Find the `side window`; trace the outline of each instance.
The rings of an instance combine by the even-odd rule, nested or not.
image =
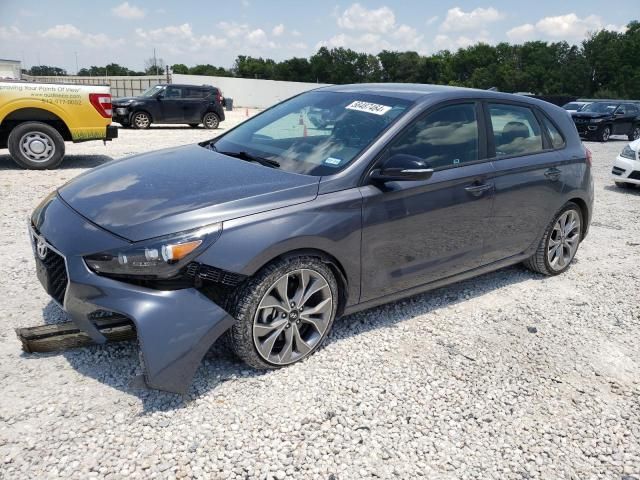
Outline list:
[[[565,143],[564,137],[562,135],[552,122],[545,116],[543,116],[543,124],[551,140],[552,146],[555,150],[564,147]]]
[[[172,86],[168,86],[165,91],[165,98],[179,99],[182,98],[182,89],[179,87]]]
[[[418,120],[397,138],[393,141],[389,151],[390,155],[402,153],[411,155],[424,159],[433,169],[457,165],[475,161],[479,159],[479,138],[475,104],[469,103],[448,106],[437,110]]]
[[[543,150],[543,144],[540,126],[531,108],[504,104],[496,104],[490,103],[489,106],[494,138],[496,154],[498,158],[502,157],[533,154]]]
[[[191,88],[188,88],[184,89],[184,98],[195,99],[201,99],[204,97],[205,93],[203,89],[195,87]]]

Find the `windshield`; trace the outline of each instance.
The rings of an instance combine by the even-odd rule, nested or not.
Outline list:
[[[407,110],[412,102],[392,97],[352,93],[316,91],[303,94],[284,102],[245,122],[224,136],[205,145],[219,152],[230,154],[239,158],[257,157],[270,161],[279,168],[291,172],[319,176],[335,174],[346,166],[355,158],[397,118]]]
[[[563,106],[564,109],[569,110],[579,110],[582,105],[583,104],[573,103],[568,103]]]
[[[158,85],[151,87],[142,93],[141,92],[140,96],[145,97],[150,97],[154,95],[158,92],[164,89],[165,87],[161,85]]]
[[[588,105],[583,108],[580,112],[601,113],[613,113],[616,108],[620,105],[616,103],[600,102],[596,102]]]

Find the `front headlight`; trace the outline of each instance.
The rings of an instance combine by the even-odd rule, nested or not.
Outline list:
[[[631,145],[627,145],[622,151],[620,155],[622,157],[634,160],[636,159],[636,152],[629,146]]]
[[[603,121],[603,119],[601,118],[594,118],[589,121],[592,123],[599,123]]]
[[[90,255],[84,257],[85,262],[92,271],[98,274],[108,276],[123,276],[152,279],[164,279],[173,277],[196,256],[218,239],[222,229],[222,223],[216,223],[206,227],[134,243],[128,246],[113,250]]]

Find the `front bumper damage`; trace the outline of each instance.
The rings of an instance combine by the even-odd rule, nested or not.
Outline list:
[[[74,323],[97,343],[105,343],[107,339],[96,326],[92,316],[97,312],[111,312],[129,318],[134,324],[140,348],[146,385],[152,388],[177,393],[185,393],[190,385],[197,368],[213,343],[234,323],[234,319],[218,305],[195,288],[187,288],[175,290],[159,290],[133,285],[97,275],[88,269],[83,259],[91,251],[101,251],[108,248],[116,248],[128,242],[99,228],[87,221],[68,206],[58,196],[50,196],[34,213],[31,220],[31,235],[34,252],[38,256],[37,241],[41,241],[40,252],[44,243],[55,254],[62,255],[66,266],[67,280],[66,288],[61,295],[61,306],[69,315]]]

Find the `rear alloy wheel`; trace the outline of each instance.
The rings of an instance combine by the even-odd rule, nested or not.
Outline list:
[[[64,140],[59,132],[54,128],[47,124],[39,122],[28,122],[17,125],[11,132],[8,139],[8,146],[11,156],[15,163],[24,168],[39,170],[56,168],[62,160],[65,152]]]
[[[610,138],[611,134],[611,127],[609,126],[605,126],[601,131],[599,134],[599,141],[603,142],[607,142]]]
[[[582,238],[582,214],[580,209],[574,202],[569,202],[554,218],[545,231],[536,251],[524,264],[531,270],[547,275],[556,275],[566,270],[575,256]]]
[[[303,359],[318,349],[330,330],[337,310],[337,284],[331,270],[323,263],[316,258],[301,257],[284,261],[268,267],[243,288],[230,312],[238,320],[230,331],[231,345],[236,354],[248,364],[256,368],[276,368],[288,365]]]
[[[631,134],[628,135],[628,140],[630,141],[634,141],[640,139],[640,126],[635,126]]]
[[[218,115],[212,112],[208,112],[210,113],[205,114],[203,118],[203,122],[202,122],[205,128],[210,129],[214,129],[218,128],[219,124],[219,119]]]
[[[133,115],[132,119],[132,123],[135,129],[148,129],[151,124],[151,119],[149,115],[145,112],[138,112]]]

